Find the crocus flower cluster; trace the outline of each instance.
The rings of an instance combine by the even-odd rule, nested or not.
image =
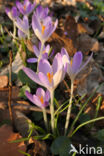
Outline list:
[[[41,86],[45,87],[47,89],[46,93],[41,87],[36,90],[36,94],[32,94],[27,91],[26,90],[26,95],[29,100],[43,110],[43,115],[46,127],[47,128],[48,128],[48,124],[46,112],[45,107],[50,106],[51,120],[51,125],[53,133],[54,133],[55,124],[54,119],[54,103],[53,105],[54,92],[57,87],[59,84],[64,78],[66,73],[68,74],[71,80],[71,94],[69,102],[69,105],[66,117],[65,130],[65,135],[66,133],[68,128],[70,116],[72,102],[73,92],[73,87],[74,81],[78,73],[88,64],[92,57],[92,55],[89,57],[87,61],[83,64],[82,62],[83,58],[83,54],[79,51],[74,54],[73,58],[70,58],[65,48],[62,48],[60,52],[56,54],[53,60],[52,64],[50,63],[48,59],[49,59],[50,45],[45,45],[48,39],[55,30],[57,26],[58,22],[57,18],[55,22],[54,23],[51,16],[49,16],[49,9],[47,8],[43,8],[43,7],[39,5],[35,10],[32,16],[32,28],[35,34],[39,40],[39,46],[34,45],[33,47],[35,56],[37,57],[33,58],[30,58],[26,61],[29,63],[37,63],[37,70],[36,72],[31,69],[27,67],[24,67],[23,70],[28,77],[36,83]],[[6,12],[9,17],[13,22],[14,24],[18,29],[18,35],[20,39],[26,38],[26,37],[30,38],[30,34],[29,15],[34,9],[36,5],[35,3],[33,4],[28,0],[24,0],[24,3],[19,2],[16,2],[16,7],[14,7],[10,10],[6,8]],[[51,103],[49,105],[49,103],[50,98],[51,99]],[[22,14],[22,18],[18,15]]]

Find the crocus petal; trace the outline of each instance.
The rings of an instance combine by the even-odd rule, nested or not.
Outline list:
[[[49,54],[46,53],[42,54],[42,59],[48,59],[48,55]]]
[[[26,13],[27,14],[29,14],[33,11],[34,7],[31,3],[27,6]]]
[[[47,76],[41,72],[39,72],[38,75],[40,80],[42,84],[42,86],[46,87],[48,90],[51,86],[51,83],[50,85],[47,77]]]
[[[26,67],[24,67],[23,70],[29,78],[40,85],[42,85],[43,86],[37,74],[30,69]]]
[[[24,25],[24,29],[27,30],[29,29],[29,25],[28,18],[29,17],[25,16],[23,18]]]
[[[38,96],[34,95],[33,96],[34,104],[35,104],[39,107],[41,108],[45,106],[41,106],[43,105],[40,100]]]
[[[19,29],[18,30],[18,37],[21,39],[25,39],[26,38],[26,34]]]
[[[50,64],[46,59],[41,59],[39,63],[39,72],[41,72],[45,74],[46,76],[47,74],[48,73],[52,73],[53,72]]]
[[[62,68],[63,64],[62,63],[62,57],[60,53],[57,53],[55,57],[54,58],[52,66],[53,70],[53,74],[55,74],[58,70]]]
[[[12,11],[12,15],[15,19],[18,15],[19,17],[19,14],[16,7],[13,7],[11,11]]]
[[[49,102],[45,101],[42,106],[45,107],[47,107],[49,104]]]
[[[38,57],[40,53],[37,47],[35,45],[33,46],[34,54]]]
[[[36,58],[30,58],[26,60],[28,61],[26,62],[31,63],[35,63],[39,60]]]
[[[45,94],[45,101],[47,101],[48,102],[50,98],[50,92],[47,90]]]
[[[28,99],[33,103],[34,103],[33,96],[32,94],[27,91],[26,90],[25,94]]]
[[[35,33],[37,32],[35,32],[37,28],[40,32],[41,30],[41,24],[37,16],[34,14],[32,17],[32,27]]]
[[[63,70],[62,69],[58,71],[57,71],[54,76],[53,78],[54,88],[55,90],[56,88],[61,81],[62,81],[63,75]]]
[[[88,59],[79,69],[76,74],[78,74],[82,69],[83,71],[83,69],[89,62],[92,58],[93,54],[93,52],[90,57]]]
[[[58,22],[58,20],[56,20],[56,22],[55,22],[53,26],[53,24],[49,24],[47,28],[44,32],[43,39],[44,37],[46,41],[47,40],[55,30],[57,26]]]
[[[71,64],[72,68],[72,72],[75,73],[79,70],[80,66],[81,66],[83,57],[82,52],[79,52],[75,53],[75,54],[72,61],[72,66]]]
[[[39,98],[40,97],[42,96],[44,99],[45,93],[45,92],[42,88],[38,88],[36,92],[36,94]]]
[[[23,5],[18,1],[17,0],[16,5],[20,12],[24,15]]]
[[[69,61],[69,57],[68,53],[65,48],[62,48],[61,50],[61,54],[62,56],[66,55]]]

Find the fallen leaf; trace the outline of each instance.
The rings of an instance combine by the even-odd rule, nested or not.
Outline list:
[[[7,87],[8,83],[8,77],[5,75],[1,76],[0,77],[0,88],[2,88]]]
[[[11,126],[6,125],[2,125],[4,126],[0,127],[0,156],[15,156],[13,155],[18,156],[23,156],[20,152],[19,154],[19,150],[21,150],[25,152],[26,148],[23,142],[21,143],[10,143],[8,142],[13,141],[17,139],[19,139],[22,137],[18,134],[20,133],[14,133]]]

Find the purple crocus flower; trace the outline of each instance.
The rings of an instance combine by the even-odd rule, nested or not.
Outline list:
[[[39,50],[34,44],[33,48],[34,50],[34,54],[35,54],[37,58],[30,58],[26,61],[29,63],[34,63],[38,62],[38,57],[40,56],[41,44],[40,42],[39,45]],[[43,46],[42,53],[42,58],[47,59],[48,59],[48,54],[50,50],[50,45],[45,46],[47,47]]]
[[[37,73],[34,72],[30,69],[26,67],[23,68],[23,71],[27,74],[30,79],[32,79],[32,80],[40,85],[44,86],[45,87],[51,92],[55,90],[58,85],[64,78],[65,74],[64,67],[62,61],[62,55],[59,53],[58,52],[54,58],[53,63],[51,66],[49,62],[47,62],[49,61],[45,59],[41,59],[39,63],[39,72]]]
[[[25,16],[24,15],[23,20],[18,17],[16,20],[15,25],[18,27],[19,31],[19,35],[22,36],[23,34],[23,33],[27,35],[28,37],[29,35],[29,25],[28,18],[29,17]]]
[[[35,13],[38,18],[42,20],[43,19],[47,17],[49,12],[49,11],[48,7],[44,8],[40,5],[36,8],[36,9]]]
[[[35,2],[33,5],[29,0],[24,0],[24,3],[22,3],[18,1],[17,0],[16,5],[20,12],[24,15],[29,15],[33,10],[35,6]]]
[[[26,94],[25,92],[27,98],[33,103],[38,106],[38,107],[43,108],[47,107],[49,105],[50,95],[49,91],[47,89],[46,93],[42,88],[38,88],[36,91],[36,94],[33,95],[27,91],[26,90]]]
[[[55,30],[57,26],[58,22],[58,21],[57,19],[53,25],[52,18],[50,16],[46,16],[48,17],[42,19],[38,17],[36,13],[34,13],[32,17],[32,27],[34,31],[35,34],[42,43],[45,43],[51,35]]]
[[[6,10],[6,13],[11,20],[15,21],[19,15],[19,13],[16,7],[12,7],[12,9],[6,8],[5,12]]]
[[[84,67],[88,64],[92,57],[93,53],[91,55],[88,59],[84,64],[82,64],[83,56],[82,52],[79,51],[75,53],[72,59],[71,60],[65,48],[62,48],[61,52],[64,56],[64,60],[63,58],[64,62],[64,64],[67,64],[67,72],[71,79],[73,81],[78,73],[83,69],[84,69]]]

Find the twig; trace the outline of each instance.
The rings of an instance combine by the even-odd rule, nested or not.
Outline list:
[[[12,123],[13,125],[13,118],[11,105],[12,95],[12,83],[11,79],[12,73],[12,51],[9,51],[9,56],[10,62],[9,66],[10,64],[9,71],[9,91],[8,104],[10,117]]]

